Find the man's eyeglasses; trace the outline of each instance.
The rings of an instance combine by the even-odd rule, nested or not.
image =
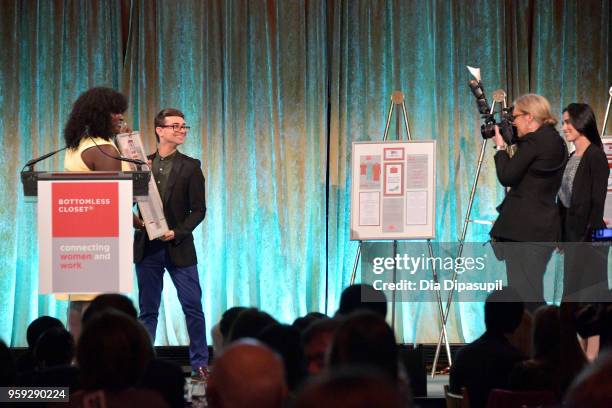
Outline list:
[[[190,126],[181,125],[175,124],[171,125],[164,125],[159,127],[164,128],[172,128],[174,132],[184,131],[186,132],[190,130]]]

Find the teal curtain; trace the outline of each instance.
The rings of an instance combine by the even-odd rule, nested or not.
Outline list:
[[[181,151],[201,160],[206,179],[208,214],[195,233],[206,318],[209,328],[232,305],[258,306],[285,323],[310,311],[335,312],[341,291],[350,281],[357,245],[349,240],[350,142],[381,139],[391,92],[399,89],[405,93],[413,138],[438,140],[436,241],[455,241],[460,234],[480,146],[479,119],[467,83],[466,65],[481,66],[487,93],[503,87],[511,98],[530,91],[547,96],[557,114],[572,100],[591,103],[601,124],[612,79],[610,48],[612,10],[608,0],[388,1],[333,0],[121,1],[2,0],[0,7],[0,152],[7,162],[0,178],[5,197],[0,210],[0,338],[14,345],[24,345],[27,323],[43,313],[65,318],[66,304],[37,294],[37,253],[35,204],[24,202],[18,172],[26,160],[62,146],[61,132],[72,103],[81,92],[94,85],[106,85],[123,91],[129,98],[128,122],[141,131],[148,151],[154,151],[153,117],[160,108],[172,106],[183,110],[192,129]],[[397,335],[402,342],[432,342],[437,340],[437,314],[433,303],[398,304]],[[165,284],[157,344],[188,344],[184,320],[170,279]],[[503,193],[496,180],[491,154],[487,152],[472,217],[492,221]],[[469,341],[482,332],[482,304],[463,303],[453,307],[450,319],[451,341]],[[468,231],[468,241],[487,240],[488,226],[472,225]],[[62,155],[36,167],[40,170],[61,169]],[[393,120],[390,135],[397,134]]]

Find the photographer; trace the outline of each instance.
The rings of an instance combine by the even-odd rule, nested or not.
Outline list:
[[[499,216],[490,232],[505,261],[509,286],[513,287],[525,301],[527,307],[531,312],[544,302],[542,279],[556,242],[561,238],[560,219],[556,203],[556,196],[561,184],[564,168],[567,158],[567,149],[563,140],[554,126],[557,122],[551,113],[549,103],[544,97],[534,94],[527,94],[520,97],[514,102],[513,123],[517,131],[517,151],[511,158],[507,152],[504,140],[496,125],[494,141],[496,146],[495,162],[497,175],[501,185],[511,188],[498,208]]]

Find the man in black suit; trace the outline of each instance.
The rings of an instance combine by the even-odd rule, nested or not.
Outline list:
[[[158,150],[150,156],[153,175],[163,203],[165,217],[170,229],[164,236],[155,240],[149,240],[144,229],[138,229],[135,234],[134,253],[139,290],[140,319],[153,339],[155,339],[163,282],[163,273],[167,270],[177,290],[178,297],[185,315],[190,341],[190,359],[193,370],[196,371],[207,366],[208,362],[205,321],[201,299],[202,293],[199,281],[196,254],[192,232],[204,219],[206,210],[205,199],[205,182],[200,166],[200,161],[182,154],[176,150],[184,142],[189,128],[185,123],[184,114],[179,110],[168,108],[159,112],[155,118],[155,130],[158,143]]]

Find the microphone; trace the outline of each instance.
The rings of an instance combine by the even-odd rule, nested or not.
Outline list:
[[[142,160],[138,159],[132,159],[121,156],[119,157],[113,157],[118,160],[127,162],[132,163],[138,165],[146,165],[147,163]]]
[[[91,135],[89,125],[86,125],[85,128],[84,134],[91,139],[91,140],[101,153],[116,160],[135,164],[138,166],[142,166],[147,164],[147,163],[139,159],[125,158],[127,157],[119,156],[113,156],[106,153],[95,141]],[[124,123],[123,127],[124,125],[125,127],[125,121],[123,121]]]
[[[33,171],[33,166],[37,163],[46,159],[68,148],[67,147],[67,146],[62,148],[43,155],[43,156],[29,160],[24,166],[24,168],[26,167],[30,167],[29,171]]]

